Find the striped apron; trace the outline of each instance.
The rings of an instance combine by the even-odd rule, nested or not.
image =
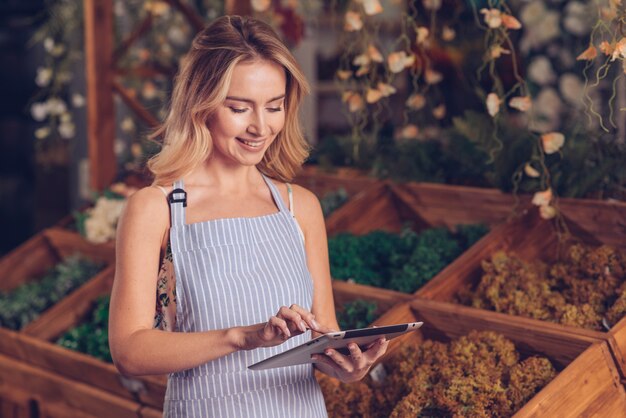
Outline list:
[[[282,306],[297,304],[307,309],[311,309],[313,288],[312,279],[306,265],[306,256],[302,239],[295,220],[284,203],[276,187],[267,177],[263,176],[279,209],[278,213],[250,218],[227,218],[189,224],[185,222],[186,195],[182,180],[176,181],[170,200],[171,222],[170,238],[176,282],[176,332],[198,332],[266,322]],[[309,331],[275,347],[236,352],[194,368],[170,374],[165,398],[164,417],[234,417],[302,418],[327,417],[323,396],[314,377],[312,365],[308,364],[260,371],[249,371],[247,366],[307,341],[312,337]]]

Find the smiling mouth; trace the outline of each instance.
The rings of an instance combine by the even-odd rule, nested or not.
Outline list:
[[[250,147],[257,148],[261,147],[264,143],[265,142],[264,140],[260,141],[252,141],[241,139],[243,138],[236,137],[237,140],[242,143]]]

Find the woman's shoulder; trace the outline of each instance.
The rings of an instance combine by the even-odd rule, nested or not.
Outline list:
[[[295,216],[299,219],[304,219],[316,216],[318,213],[321,214],[321,206],[318,197],[312,192],[306,188],[300,185],[292,183],[287,183],[272,179],[274,183],[278,188],[286,203],[289,205],[288,188],[287,184],[291,189]]]
[[[154,222],[160,222],[167,221],[169,216],[169,210],[166,193],[156,186],[148,186],[138,190],[128,198],[126,206],[126,218],[140,218],[150,219]],[[163,189],[167,192],[169,190]]]

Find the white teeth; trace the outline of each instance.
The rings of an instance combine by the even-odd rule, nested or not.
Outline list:
[[[248,146],[255,148],[261,147],[263,143],[263,141],[258,142],[254,142],[248,141],[238,138],[240,141],[241,142]]]

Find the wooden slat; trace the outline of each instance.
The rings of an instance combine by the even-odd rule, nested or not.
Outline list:
[[[349,197],[368,189],[381,181],[375,178],[368,177],[360,171],[352,169],[338,169],[336,172],[330,173],[325,172],[315,166],[307,165],[302,168],[294,180],[294,183],[301,185],[314,193],[319,198],[323,198],[328,192],[335,192],[340,189],[345,190]]]
[[[115,129],[115,118],[113,98],[111,93],[112,89],[113,15],[113,2],[106,0],[85,0],[84,5],[85,33],[86,84],[87,96],[87,129],[90,169],[90,184],[93,189],[100,191],[107,187],[114,180],[117,170],[116,157],[114,151]]]
[[[53,265],[60,261],[60,256],[52,246],[44,231],[34,236],[24,243],[0,259],[0,290],[5,291],[9,291],[22,284],[28,280],[42,275]]]
[[[388,289],[384,289],[337,280],[332,281],[334,301],[336,306],[341,306],[347,303],[360,299],[376,302],[378,309],[377,313],[381,314],[401,302],[412,299],[412,295]]]
[[[386,358],[397,353],[400,347],[409,344],[417,344],[424,339],[448,340],[466,334],[471,330],[497,331],[513,342],[518,350],[525,355],[536,354],[546,356],[558,367],[563,367],[562,371],[514,416],[518,418],[535,417],[562,417],[583,416],[622,417],[626,416],[626,391],[620,382],[618,372],[605,342],[587,336],[565,334],[548,326],[537,329],[529,329],[523,322],[509,323],[506,316],[434,301],[415,300],[410,303],[404,303],[392,309],[373,324],[376,325],[420,321],[426,322],[422,329],[391,341]]]
[[[44,233],[53,248],[54,248],[61,258],[64,258],[76,254],[80,254],[95,261],[100,261],[109,264],[113,264],[115,260],[115,247],[113,241],[101,244],[95,244],[88,241],[79,234],[75,232],[59,228],[49,228]]]
[[[33,394],[40,404],[65,404],[73,410],[98,417],[110,416],[120,418],[137,416],[140,408],[138,403],[125,400],[94,388],[86,384],[75,382],[0,354],[0,374],[5,382],[12,387],[27,391]]]
[[[184,15],[195,31],[197,33],[201,31],[206,25],[206,23],[202,17],[192,8],[186,3],[179,0],[166,0],[171,6],[177,9]]]
[[[126,88],[122,86],[118,81],[112,80],[112,88],[115,92],[119,94],[121,98],[128,107],[132,110],[151,128],[155,127],[159,125],[159,121],[134,97],[130,94]]]

